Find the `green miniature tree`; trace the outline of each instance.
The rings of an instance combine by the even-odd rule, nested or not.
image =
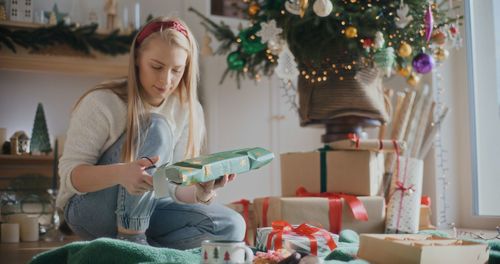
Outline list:
[[[46,154],[52,151],[47,127],[44,112],[43,107],[40,102],[37,107],[31,138],[30,151],[33,153],[44,153]]]
[[[219,252],[218,247],[215,247],[214,250],[213,255],[213,259],[218,259],[219,257]]]

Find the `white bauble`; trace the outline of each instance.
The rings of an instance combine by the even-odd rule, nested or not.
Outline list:
[[[333,9],[333,5],[331,1],[332,0],[316,0],[314,4],[313,5],[313,10],[316,15],[320,17],[325,17],[329,15],[332,11]]]

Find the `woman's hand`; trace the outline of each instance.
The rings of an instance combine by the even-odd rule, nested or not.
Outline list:
[[[160,160],[158,156],[155,156],[148,159],[144,158],[137,160],[133,162],[120,164],[119,184],[123,186],[127,191],[129,193],[133,195],[140,195],[148,191],[152,190],[153,186],[153,177],[146,172],[146,168],[150,167]]]
[[[215,189],[217,189],[223,187],[229,182],[233,181],[236,175],[234,174],[227,174],[215,180],[207,182],[202,183],[198,183],[195,185],[196,187],[195,197],[198,202],[207,204],[211,201],[214,196],[215,198]]]

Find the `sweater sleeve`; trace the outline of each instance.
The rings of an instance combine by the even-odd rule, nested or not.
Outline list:
[[[103,93],[98,91],[92,92],[85,96],[74,111],[71,116],[69,127],[67,133],[63,154],[60,160],[59,167],[60,183],[61,187],[72,193],[79,194],[84,194],[77,190],[72,183],[71,178],[71,173],[76,166],[84,164],[92,165],[96,164],[98,159],[102,153],[104,145],[109,137],[112,118],[110,110],[106,106],[98,97]]]

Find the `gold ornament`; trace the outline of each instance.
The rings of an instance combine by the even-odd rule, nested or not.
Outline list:
[[[441,47],[439,47],[439,49],[438,47],[434,53],[434,56],[437,61],[442,62],[448,58],[449,54],[448,50],[445,49]]]
[[[345,29],[345,36],[348,38],[356,38],[358,36],[357,33],[357,28],[353,27],[354,26],[350,26]]]
[[[407,67],[399,67],[398,69],[398,73],[402,76],[406,78],[410,76],[412,69],[410,65],[405,66]]]
[[[301,19],[305,14],[306,11],[308,7],[308,0],[299,0],[300,14]]]
[[[398,50],[398,54],[402,57],[407,57],[411,55],[412,53],[412,46],[405,42],[403,42],[400,46]]]
[[[420,79],[420,77],[414,73],[412,73],[407,80],[407,83],[412,86],[414,87],[419,83]]]
[[[248,11],[249,16],[255,16],[260,10],[260,5],[254,2],[249,6]]]

